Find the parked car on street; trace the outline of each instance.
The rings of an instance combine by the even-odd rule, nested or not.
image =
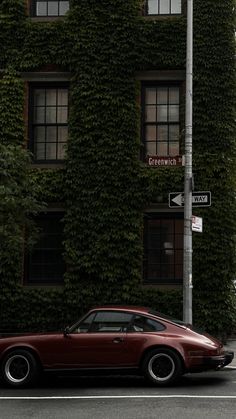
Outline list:
[[[206,334],[195,331],[192,327],[147,308],[130,306],[104,306],[92,309],[76,323],[66,328],[64,332],[30,334],[4,337],[0,337],[0,375],[5,384],[16,388],[33,384],[41,373],[45,372],[68,373],[81,373],[85,375],[92,371],[94,373],[101,371],[105,374],[111,374],[125,372],[126,374],[137,373],[145,376],[153,383],[159,386],[166,385],[176,381],[182,374],[222,368],[232,361],[235,353],[225,351],[223,344],[216,339]]]

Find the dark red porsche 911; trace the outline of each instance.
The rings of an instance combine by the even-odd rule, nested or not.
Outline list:
[[[189,372],[197,372],[212,369],[219,369],[230,363],[234,356],[234,352],[226,352],[222,344],[211,336],[197,332],[183,323],[160,314],[148,308],[128,306],[106,306],[95,308],[91,310],[75,324],[66,328],[64,332],[40,334],[31,334],[0,338],[0,371],[1,379],[7,384],[17,388],[32,384],[42,372],[79,372],[83,374],[100,371],[107,374],[118,372],[136,373],[141,374],[157,385],[166,385],[176,380],[182,375]]]

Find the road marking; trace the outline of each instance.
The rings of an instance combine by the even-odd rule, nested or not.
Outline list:
[[[145,398],[148,399],[182,399],[186,398],[191,399],[236,399],[236,395],[225,395],[227,396],[221,395],[218,396],[214,395],[188,395],[184,394],[182,395],[117,395],[105,396],[101,395],[87,396],[0,396],[0,400],[55,400],[85,399],[139,399]]]

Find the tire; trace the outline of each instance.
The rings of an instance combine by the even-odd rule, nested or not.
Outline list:
[[[150,381],[156,385],[160,386],[164,386],[174,382],[181,376],[183,372],[182,363],[180,357],[175,352],[170,349],[166,348],[153,350],[146,355],[143,362],[142,368],[144,376]]]
[[[22,350],[18,349],[20,350],[15,350],[7,354],[1,363],[1,377],[5,384],[12,387],[18,388],[33,384],[38,376],[39,369],[35,357],[31,353],[26,350]]]

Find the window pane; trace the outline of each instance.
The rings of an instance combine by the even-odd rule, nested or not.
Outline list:
[[[183,0],[171,0],[171,13],[174,14],[180,14],[181,12],[181,1]]]
[[[159,105],[157,108],[157,121],[161,122],[162,121],[167,121],[168,117],[168,106],[166,105]]]
[[[49,107],[47,108],[46,119],[46,123],[54,123],[58,122],[56,120],[56,107]]]
[[[169,103],[172,104],[179,104],[179,88],[177,87],[171,87],[169,90]]]
[[[148,271],[147,273],[149,282],[157,282],[158,280],[161,276],[161,268],[159,264],[155,264],[157,265],[149,265],[148,267]]]
[[[58,105],[61,106],[67,106],[68,104],[68,90],[66,89],[58,89]]]
[[[160,0],[160,14],[169,14],[170,12],[170,0]]]
[[[176,250],[175,255],[177,264],[180,264],[182,262],[183,256],[183,250]]]
[[[145,137],[147,141],[155,141],[156,139],[156,126],[148,125],[147,127],[146,125],[146,130]]]
[[[164,251],[164,255],[168,257],[169,257],[169,261],[171,256],[172,259],[174,255],[174,250],[172,241],[167,241],[163,243]]]
[[[162,234],[163,234],[165,238],[167,233],[170,234],[170,233],[173,234],[174,232],[174,223],[175,225],[174,219],[162,219],[161,224],[161,228]]]
[[[146,92],[145,103],[148,104],[156,104],[156,88],[146,88]]]
[[[69,1],[60,1],[59,6],[59,14],[60,16],[65,15],[65,14],[69,9]]]
[[[176,219],[175,224],[175,230],[176,234],[183,234],[183,223],[182,219]]]
[[[158,249],[161,245],[161,238],[159,230],[157,234],[156,235],[155,230],[151,230],[149,235],[148,238],[148,244],[149,248],[153,248]]]
[[[57,110],[57,123],[67,123],[67,111],[68,111],[67,107],[58,107]]]
[[[146,145],[146,154],[149,155],[156,155],[156,142],[147,142]]]
[[[78,325],[78,326],[74,331],[74,332],[79,333],[84,333],[88,332],[89,327],[90,327],[92,322],[95,315],[95,313],[90,314],[84,321],[83,319],[83,322]]]
[[[174,271],[174,265],[166,264],[162,264],[161,267],[161,272],[162,278],[164,281],[169,279],[170,280],[175,278]]]
[[[157,155],[162,156],[167,156],[168,154],[168,143],[162,142],[158,142],[157,145]]]
[[[165,329],[165,327],[160,323],[154,320],[141,316],[135,316],[132,326],[132,330],[136,332],[144,332],[161,331]]]
[[[148,0],[148,14],[158,14],[158,0]]]
[[[179,141],[179,125],[170,125],[169,128],[169,138],[170,142],[174,142],[175,140],[175,142]]]
[[[56,106],[57,102],[57,90],[55,89],[47,89],[46,92],[46,106]]]
[[[156,122],[156,106],[155,106],[149,105],[151,106],[146,106],[146,111],[145,120],[148,122]]]
[[[35,89],[34,92],[34,106],[45,106],[45,89]]]
[[[49,1],[48,4],[48,16],[58,16],[59,12],[58,7],[58,1]]]
[[[45,158],[45,144],[43,143],[36,143],[35,146],[35,155],[37,160],[44,160]]]
[[[176,234],[175,239],[175,246],[176,250],[177,248],[179,249],[183,248],[183,235],[181,234]],[[182,229],[182,226],[181,227]]]
[[[66,142],[68,138],[68,127],[66,126],[62,126],[60,127],[59,125],[58,130],[58,142]]]
[[[45,142],[45,127],[41,127],[42,126],[38,127],[35,127],[34,132],[34,138],[36,142]]]
[[[170,143],[169,146],[169,155],[171,156],[175,156],[179,155],[179,143]]]
[[[66,145],[62,143],[60,143],[56,146],[58,147],[57,159],[62,160],[64,160],[65,159]]]
[[[56,149],[57,145],[54,143],[47,143],[46,146],[46,159],[48,160],[52,160],[56,159]]]
[[[162,87],[157,89],[157,103],[160,104],[167,104],[168,102],[168,88],[164,87]]]
[[[178,265],[177,263],[175,266],[175,278],[178,279],[182,279],[183,277],[183,265],[181,264]]]
[[[158,136],[157,134],[158,141],[167,141],[168,139],[168,125],[162,125],[158,126]]]
[[[49,142],[56,142],[57,138],[57,128],[55,127],[47,127],[46,130],[46,141]]]
[[[37,1],[39,2],[36,2],[36,16],[46,16],[47,14],[47,2],[45,1],[46,2],[41,1]]]
[[[115,312],[98,312],[94,320],[91,328],[91,332],[100,332],[107,333],[118,332],[122,332],[126,330],[133,316],[132,314],[125,313],[119,312],[121,313]]]
[[[45,108],[43,107],[36,107],[34,110],[34,122],[36,123],[40,123],[44,124],[45,122]]]
[[[179,106],[177,105],[170,105],[169,108],[169,121],[176,121],[174,122],[179,121]]]

